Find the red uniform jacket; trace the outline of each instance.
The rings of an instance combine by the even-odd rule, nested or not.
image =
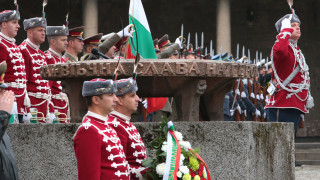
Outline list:
[[[9,86],[8,90],[12,90],[14,92],[16,99],[17,105],[17,109],[19,114],[24,114],[28,112],[27,108],[24,104],[24,101],[26,93],[27,93],[26,88],[26,79],[25,62],[20,50],[15,43],[15,39],[14,38],[10,38],[6,36],[2,33],[0,33],[0,62],[5,61],[6,61],[7,65],[7,70],[5,74],[4,80],[7,85]]]
[[[52,93],[51,102],[53,106],[55,112],[56,111],[57,111],[61,113],[58,117],[61,118],[69,118],[68,113],[69,106],[68,108],[68,98],[66,94],[62,92],[62,90],[61,81],[51,81],[50,79],[49,84],[49,85],[51,89],[51,95]],[[65,61],[60,54],[49,48],[45,55],[46,57],[47,64],[55,64],[64,63]],[[66,120],[62,121],[58,121],[61,123],[71,122],[69,121],[71,120]]]
[[[38,112],[42,112],[37,114],[38,118],[42,117],[46,118],[48,112],[53,112],[53,108],[49,110],[50,99],[50,94],[51,94],[48,80],[43,80],[40,75],[40,67],[46,65],[47,65],[45,54],[38,48],[41,47],[34,44],[27,38],[23,43],[19,45],[20,50],[25,60],[26,73],[27,79],[27,90],[31,103],[31,108],[36,108]],[[46,119],[42,119],[40,122],[44,123]]]
[[[273,95],[269,96],[269,99],[266,108],[292,108],[297,109],[304,113],[308,113],[309,111],[306,107],[306,103],[308,96],[309,92],[310,80],[309,75],[308,68],[303,55],[300,49],[294,41],[290,40],[291,34],[293,31],[293,29],[288,28],[283,30],[277,37],[277,41],[276,41],[272,50],[273,54],[274,67],[281,83],[292,73],[297,66],[304,67],[304,71],[302,68],[286,87],[297,91],[299,84],[304,84],[304,80],[306,80],[304,87],[300,92],[294,93],[285,90],[281,88],[278,81],[275,76],[273,71],[273,82],[276,82],[277,91]],[[297,53],[295,57],[294,51]]]
[[[74,146],[75,154],[77,159],[78,175],[79,180],[124,180],[129,180],[129,176],[128,163],[122,147],[121,142],[115,130],[110,127],[107,123],[108,116],[107,118],[89,111],[85,116],[81,125],[77,131],[74,138]]]
[[[145,146],[138,131],[135,126],[131,123],[130,122],[130,117],[128,117],[116,111],[113,111],[109,116],[108,122],[116,131],[120,139],[129,164],[130,174],[130,178],[135,180],[136,179],[142,179],[142,175],[145,169],[142,165],[142,161],[146,159],[147,159]]]

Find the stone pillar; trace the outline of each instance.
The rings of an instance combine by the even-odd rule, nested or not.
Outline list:
[[[83,20],[85,28],[84,31],[84,37],[88,37],[94,35],[98,33],[98,0],[84,0],[83,3]]]
[[[217,43],[216,52],[219,53],[222,46],[222,53],[227,52],[231,53],[231,21],[230,4],[230,0],[218,0],[217,3]]]

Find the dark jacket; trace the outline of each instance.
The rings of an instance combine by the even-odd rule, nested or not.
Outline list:
[[[0,147],[0,180],[17,180],[18,178],[18,173],[15,159],[11,145],[9,136],[7,135],[6,130],[7,129],[9,120],[11,115],[8,113],[4,111],[0,110],[0,140],[1,138]]]

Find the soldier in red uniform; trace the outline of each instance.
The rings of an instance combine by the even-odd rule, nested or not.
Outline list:
[[[49,49],[47,50],[45,55],[46,57],[47,64],[55,64],[64,63],[65,61],[62,57],[62,52],[66,51],[68,42],[67,43],[68,29],[66,26],[47,26],[46,31],[47,37],[49,44]],[[63,123],[70,122],[69,107],[68,98],[66,94],[62,92],[62,90],[61,81],[53,81],[49,80],[49,85],[51,89],[51,102],[53,106],[56,118],[57,122]]]
[[[139,98],[136,93],[138,89],[136,81],[131,78],[116,81],[117,86],[117,90],[116,94],[118,98],[117,106],[115,107],[115,111],[111,112],[108,119],[108,123],[116,130],[119,137],[129,164],[130,176],[131,180],[142,179],[142,175],[146,169],[142,165],[143,160],[147,159],[146,150],[144,144],[138,131],[135,126],[130,122],[131,114],[136,111],[138,106]]]
[[[30,101],[27,95],[26,86],[26,79],[25,62],[20,50],[15,43],[15,39],[14,38],[17,34],[18,30],[20,27],[19,23],[20,15],[18,11],[14,10],[1,11],[0,16],[1,29],[0,38],[0,62],[6,61],[7,65],[7,69],[4,80],[9,87],[8,89],[14,92],[16,100],[18,113],[19,113],[19,122],[22,122],[22,117],[28,113],[28,107],[30,107]]]
[[[304,56],[300,48],[298,47],[297,43],[301,35],[300,26],[300,20],[296,14],[288,14],[276,22],[276,27],[278,32],[277,39],[273,47],[271,54],[273,72],[272,79],[272,84],[268,89],[270,95],[267,105],[266,104],[268,120],[270,121],[285,122],[293,122],[294,124],[295,134],[296,132],[300,117],[309,112],[309,109],[313,107],[313,99],[310,92],[310,84],[309,69]]]
[[[47,65],[45,54],[39,49],[41,44],[45,41],[45,29],[47,25],[46,19],[42,17],[34,17],[36,18],[25,19],[23,23],[24,25],[24,30],[27,31],[27,39],[22,42],[19,46],[22,54],[25,60],[25,65],[27,81],[27,91],[31,102],[30,113],[37,116],[30,119],[34,121],[43,123],[48,122],[52,122],[55,117],[53,113],[53,108],[49,108],[51,98],[50,97],[50,89],[48,80],[43,80],[40,75],[40,67]]]
[[[75,154],[77,159],[78,175],[79,180],[99,179],[108,180],[116,180],[120,179],[125,180],[129,180],[129,174],[128,163],[119,138],[115,130],[107,124],[108,115],[114,108],[118,100],[115,94],[116,90],[116,85],[112,80],[96,79],[89,81],[85,81],[83,85],[82,94],[84,96],[88,106],[88,113],[84,116],[83,121],[76,133],[74,139],[74,146]]]

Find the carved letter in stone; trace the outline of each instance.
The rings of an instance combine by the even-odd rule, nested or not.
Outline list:
[[[101,76],[105,76],[109,74],[111,74],[110,67],[110,63],[104,62],[103,63],[99,63],[97,64],[99,71],[99,75]]]
[[[186,75],[187,73],[187,63],[179,62],[177,62],[176,65],[176,74],[179,75]]]
[[[224,68],[222,64],[223,63],[217,63],[216,69],[217,71],[217,76],[220,76],[224,74]]]
[[[237,77],[238,75],[239,64],[237,63],[238,64],[235,63],[233,64],[232,65],[232,70],[231,72],[232,74],[231,73],[232,77]]]
[[[151,75],[155,75],[159,74],[156,67],[155,68],[154,62],[150,62],[148,67],[146,69],[144,73],[144,75]],[[149,71],[151,71],[151,73],[149,74]]]
[[[87,74],[87,71],[85,65],[88,65],[86,64],[78,64],[76,65],[77,69],[76,67],[77,71],[76,74],[80,76],[83,76]]]
[[[125,74],[125,72],[121,64],[122,63],[119,63],[119,67],[117,71],[118,74]],[[115,68],[116,68],[116,67],[115,66]]]
[[[143,74],[142,68],[143,70],[143,64],[142,63],[138,63],[136,73],[139,74]]]
[[[206,75],[209,76],[214,76],[215,75],[217,71],[216,70],[216,64],[214,63],[207,63]]]
[[[60,69],[60,74],[62,77],[67,76],[71,75],[70,74],[69,68],[68,64],[61,64]]]
[[[196,62],[193,62],[191,66],[189,71],[189,75],[191,75],[192,71],[193,73],[194,71],[195,75],[200,75],[200,71],[198,66]]]
[[[88,71],[91,71],[92,72],[92,76],[98,76],[98,74],[97,63],[89,63],[88,66]]]
[[[165,62],[162,70],[160,74],[165,75],[163,74],[168,73],[169,76],[170,74],[173,75],[175,75],[169,63],[167,62]]]

